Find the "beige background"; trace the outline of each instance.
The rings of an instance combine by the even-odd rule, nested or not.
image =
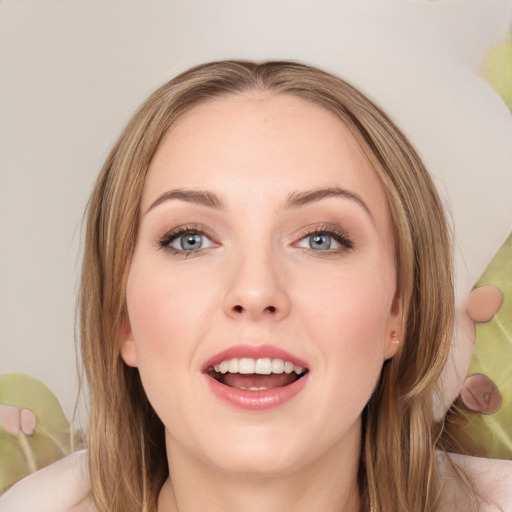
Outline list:
[[[512,228],[512,147],[511,113],[481,77],[485,55],[510,26],[512,5],[508,0],[328,0],[268,0],[92,1],[0,0],[0,327],[0,374],[19,370],[41,379],[58,395],[69,417],[75,400],[76,382],[73,317],[80,258],[81,217],[94,179],[110,146],[134,109],[156,87],[181,70],[204,61],[223,58],[294,59],[317,65],[344,77],[359,86],[387,110],[412,139],[438,181],[457,228],[458,296],[464,297]]]

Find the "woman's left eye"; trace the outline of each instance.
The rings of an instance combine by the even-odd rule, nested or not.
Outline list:
[[[170,249],[176,252],[192,252],[213,246],[213,243],[209,237],[203,232],[196,230],[188,230],[184,231],[168,233],[160,242],[160,247]]]
[[[297,247],[305,248],[321,252],[325,252],[329,251],[333,252],[337,252],[341,250],[351,249],[353,246],[352,242],[343,234],[327,231],[316,231],[318,232],[311,233],[304,237],[297,243]]]

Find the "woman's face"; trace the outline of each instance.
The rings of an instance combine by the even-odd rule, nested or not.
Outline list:
[[[127,282],[127,316],[121,340],[121,354],[126,364],[138,367],[147,396],[165,426],[169,459],[189,457],[225,471],[251,473],[288,472],[320,463],[327,457],[359,452],[360,416],[377,383],[383,362],[396,351],[391,332],[401,330],[401,306],[396,294],[396,276],[390,215],[384,191],[371,165],[347,128],[329,111],[295,96],[260,94],[217,98],[194,108],[178,120],[168,132],[151,162],[142,197],[140,227]]]

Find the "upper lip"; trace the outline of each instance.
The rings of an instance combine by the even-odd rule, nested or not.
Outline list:
[[[251,344],[239,344],[230,347],[212,356],[209,360],[205,362],[202,368],[203,372],[225,360],[237,358],[248,358],[259,359],[263,358],[278,359],[289,362],[297,366],[305,368],[309,368],[308,364],[302,359],[279,347],[266,344],[255,345]]]

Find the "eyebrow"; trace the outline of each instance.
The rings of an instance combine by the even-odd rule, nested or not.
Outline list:
[[[289,195],[285,203],[285,208],[290,208],[299,207],[330,197],[343,197],[354,201],[360,205],[368,214],[373,220],[373,217],[369,208],[360,196],[353,192],[339,187],[331,187],[327,188],[323,188],[302,192],[295,192]]]
[[[211,192],[202,190],[174,189],[165,192],[154,201],[147,210],[146,213],[165,201],[172,200],[179,200],[196,204],[216,209],[222,209],[226,210],[227,208],[223,201],[215,194]]]
[[[339,187],[329,187],[300,192],[292,192],[287,198],[284,204],[284,209],[296,208],[330,197],[340,197],[352,200],[359,204],[368,214],[373,219],[373,217],[368,207],[361,197],[353,192]],[[219,210],[228,210],[227,206],[219,196],[209,191],[204,190],[182,189],[174,189],[165,192],[154,201],[147,210],[146,213],[162,203],[171,200],[179,200],[200,205]]]

